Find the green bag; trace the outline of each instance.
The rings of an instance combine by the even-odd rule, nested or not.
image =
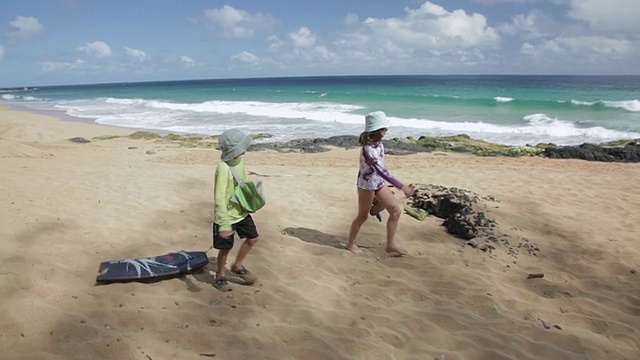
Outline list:
[[[244,181],[239,175],[234,166],[228,164],[229,167],[238,185],[234,190],[234,194],[231,199],[231,201],[235,202],[248,212],[253,213],[264,207],[266,203],[262,188],[262,182],[260,181],[255,182],[251,181]]]

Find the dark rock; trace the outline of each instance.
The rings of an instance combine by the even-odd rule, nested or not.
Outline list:
[[[479,156],[507,156],[511,157],[528,156],[542,156],[554,159],[582,159],[590,161],[615,162],[640,162],[640,140],[623,140],[600,144],[586,143],[574,146],[558,146],[554,144],[544,144],[520,146],[510,146],[471,139],[466,135],[462,134],[457,136],[433,137],[420,136],[418,140],[411,137],[387,139],[383,140],[387,155],[405,155],[424,152],[432,152],[438,150],[473,154]],[[298,151],[312,153],[326,151],[325,147],[330,146],[348,149],[358,147],[358,137],[354,135],[340,135],[327,138],[309,138],[299,139],[283,142],[261,142],[252,144],[248,150],[256,151],[269,149],[284,152]]]
[[[544,320],[540,319],[538,319],[543,327],[543,328],[548,330],[549,329],[551,328],[548,322]]]
[[[71,141],[69,142],[78,143],[88,143],[91,141],[82,137],[74,137],[67,140]]]
[[[502,233],[498,233],[496,221],[488,217],[484,210],[489,207],[485,202],[499,202],[494,196],[490,195],[483,197],[470,191],[453,187],[449,188],[443,186],[430,184],[412,184],[415,190],[413,195],[408,199],[408,206],[426,211],[430,214],[445,220],[441,223],[449,233],[466,241],[466,245],[482,251],[491,253],[499,245],[506,247],[510,256],[516,257],[520,248],[535,256],[540,249],[538,245],[525,238],[516,245],[512,245],[510,241],[511,237]]]
[[[315,153],[329,151],[328,146],[338,147],[348,149],[359,147],[358,141],[358,137],[350,135],[342,135],[325,138],[315,138],[297,139],[284,142],[273,142],[255,143],[250,146],[248,151],[272,150],[283,152],[288,152],[292,150],[296,150],[307,153]],[[385,147],[385,152],[390,155],[404,155],[433,151],[433,147],[412,143],[396,140],[383,140]]]
[[[474,208],[474,205],[478,204],[480,200],[480,196],[472,192],[456,188],[447,188],[439,185],[413,184],[415,190],[414,194],[409,200],[409,205],[418,208],[423,209],[439,218],[445,219],[443,223],[448,232],[461,238],[466,240],[470,240],[482,235],[487,238],[491,238],[496,239],[495,235],[491,233],[490,229],[495,225],[495,221],[486,217],[485,213]]]
[[[621,146],[608,146],[586,143],[580,145],[574,146],[546,147],[543,153],[546,156],[553,159],[581,159],[589,161],[616,162],[640,162],[640,146],[637,142],[633,141]]]

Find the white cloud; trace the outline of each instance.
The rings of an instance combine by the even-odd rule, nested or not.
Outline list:
[[[140,63],[150,60],[150,56],[147,55],[144,51],[137,49],[126,47],[124,47],[126,54],[133,58],[137,59]]]
[[[553,34],[558,32],[560,27],[554,20],[543,12],[535,9],[526,14],[517,14],[512,17],[512,22],[508,24],[501,24],[496,27],[502,34],[511,36],[520,35],[527,39],[536,39],[550,36]]]
[[[4,57],[5,51],[4,47],[1,44],[0,47],[0,59],[2,59]]]
[[[81,46],[76,49],[78,51],[97,58],[106,58],[111,56],[112,54],[111,48],[105,42],[99,41],[95,41],[90,43],[86,43],[85,45]]]
[[[260,60],[258,57],[251,53],[246,51],[241,52],[235,55],[231,56],[231,60],[242,62],[252,66],[256,66],[259,64]]]
[[[251,14],[245,11],[236,9],[228,5],[226,5],[219,9],[204,9],[205,21],[208,27],[212,32],[215,37],[234,38],[249,37],[258,32],[272,29],[276,27],[280,24],[279,20],[270,14],[257,13]]]
[[[467,66],[496,58],[485,51],[493,52],[500,46],[501,38],[497,31],[487,24],[487,20],[482,14],[467,13],[463,10],[449,11],[442,7],[427,1],[420,7],[413,9],[405,9],[405,15],[397,18],[367,18],[360,20],[356,14],[348,14],[344,21],[345,27],[341,33],[333,33],[325,37],[315,33],[311,29],[303,27],[283,38],[274,35],[267,38],[268,51],[271,57],[259,59],[261,64],[278,64],[279,68],[318,69],[327,72],[361,72],[442,71],[441,66],[462,63]]]
[[[268,51],[271,52],[280,52],[286,45],[286,43],[278,38],[277,36],[273,35],[267,38],[268,47]]]
[[[356,63],[370,62],[383,62],[389,64],[396,62],[396,66],[403,66],[407,64],[413,59],[412,67],[417,65],[415,59],[424,59],[449,55],[455,57],[461,57],[476,56],[482,54],[477,49],[494,49],[500,44],[500,37],[496,30],[488,25],[485,17],[479,13],[468,14],[463,10],[448,11],[442,7],[427,1],[416,9],[405,9],[406,16],[401,18],[367,18],[357,26],[349,28],[348,32],[335,41],[336,52]],[[475,51],[466,51],[470,49]]]
[[[314,46],[316,42],[316,37],[307,27],[302,27],[296,32],[288,34],[293,41],[294,47],[299,48],[309,48]]]
[[[521,53],[525,54],[526,55],[534,55],[536,54],[536,50],[534,46],[531,44],[527,42],[526,42],[522,44],[520,49]]]
[[[559,47],[574,53],[582,53],[586,55],[609,54],[622,54],[629,53],[632,49],[631,43],[627,40],[621,40],[613,39],[601,36],[580,36],[578,37],[560,37],[553,40],[557,45]]]
[[[185,68],[191,68],[195,67],[196,64],[194,60],[188,56],[182,55],[184,56],[180,56],[179,61]]]
[[[86,62],[78,57],[75,61],[71,62],[61,62],[47,61],[40,63],[42,72],[53,72],[64,71],[75,70],[80,68],[86,64]]]
[[[521,4],[525,4],[530,3],[530,4],[537,3],[541,2],[543,0],[473,0],[473,2],[482,4],[487,5],[491,5],[507,3]]]
[[[571,18],[578,20],[587,22],[592,30],[599,31],[624,32],[640,32],[640,8],[638,0],[570,0],[570,9],[568,13]]]
[[[344,23],[348,26],[357,24],[360,21],[358,15],[351,13],[350,13],[345,16]]]
[[[542,41],[537,44],[526,43],[521,46],[521,53],[528,55],[534,55],[547,60],[555,59],[558,63],[566,63],[565,59],[578,59],[582,63],[587,62],[603,64],[632,56],[635,48],[631,42],[627,40],[622,40],[612,39],[602,36],[583,36],[569,37],[561,36],[556,38]]]
[[[31,17],[17,16],[15,20],[10,22],[10,26],[13,30],[8,33],[9,38],[13,41],[28,39],[32,37],[40,34],[44,32],[44,27],[37,18]]]

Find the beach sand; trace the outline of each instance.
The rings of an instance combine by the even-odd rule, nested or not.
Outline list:
[[[319,154],[248,152],[244,160],[249,171],[280,176],[262,177],[269,204],[254,216],[262,239],[247,259],[247,266],[261,278],[254,286],[233,285],[231,293],[218,292],[212,285],[211,265],[201,273],[150,283],[94,285],[100,261],[160,255],[175,250],[206,250],[211,246],[212,180],[219,153],[215,148],[186,148],[172,143],[125,138],[94,140],[97,135],[130,135],[134,130],[58,120],[52,117],[0,108],[0,351],[2,359],[308,359],[640,359],[640,224],[639,164],[620,164],[536,158],[485,158],[456,154],[429,153],[386,157],[387,167],[403,181],[461,188],[498,199],[487,204],[487,214],[498,223],[497,229],[518,244],[527,240],[540,246],[535,255],[521,249],[515,257],[499,244],[493,252],[484,252],[447,233],[440,219],[429,215],[423,222],[403,214],[396,239],[411,254],[403,259],[383,257],[384,225],[372,218],[362,228],[359,243],[369,248],[358,257],[342,249],[356,206],[357,150],[334,149]],[[72,136],[90,139],[89,143],[70,143]],[[542,279],[526,279],[530,273],[545,273]]]

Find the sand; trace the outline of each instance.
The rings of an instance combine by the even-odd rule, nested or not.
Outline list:
[[[488,215],[497,221],[499,230],[517,241],[527,238],[541,247],[535,255],[522,250],[514,257],[498,244],[492,253],[474,249],[445,231],[441,219],[431,216],[422,221],[402,215],[397,242],[411,253],[405,258],[384,258],[384,225],[373,218],[363,226],[359,242],[368,249],[357,257],[342,249],[356,205],[357,150],[334,149],[320,154],[280,153],[272,151],[249,152],[244,160],[250,170],[275,176],[263,178],[269,204],[254,216],[262,238],[248,258],[247,266],[261,278],[254,286],[233,285],[231,293],[218,292],[212,285],[211,266],[201,273],[147,284],[138,283],[94,285],[100,261],[157,255],[176,250],[206,250],[211,246],[212,176],[220,153],[214,148],[185,148],[172,143],[125,138],[94,140],[95,135],[128,135],[135,130],[58,120],[52,117],[0,108],[0,351],[2,359],[350,359],[640,359],[640,225],[639,164],[617,164],[535,158],[490,158],[434,153],[387,157],[387,166],[403,181],[457,187],[499,200],[488,205]],[[67,141],[80,136],[92,141],[81,144]],[[542,279],[526,279],[530,273],[545,273]]]

